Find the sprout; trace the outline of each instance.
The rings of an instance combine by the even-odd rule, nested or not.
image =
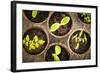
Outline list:
[[[61,47],[57,45],[55,47],[55,53],[52,54],[52,55],[54,59],[54,61],[60,61],[60,59],[58,55],[61,53]]]
[[[34,10],[32,12],[32,17],[35,18],[36,18],[38,11]]]
[[[30,40],[29,35],[27,35],[25,39],[24,37],[23,44],[28,47],[29,47],[29,50],[34,50],[38,48],[45,43],[45,41],[40,39],[36,34],[33,38],[33,40]]]
[[[63,17],[60,23],[53,23],[50,28],[50,31],[53,32],[54,32],[62,26],[67,25],[69,23],[70,19],[70,17],[68,16],[64,16],[66,17]]]
[[[80,34],[75,34],[72,38],[72,40],[75,40],[76,44],[76,45],[75,49],[79,49],[80,45],[81,42],[86,44],[87,42],[87,38],[85,34],[85,32],[84,34],[82,29],[79,33]],[[81,36],[84,35],[84,37]]]

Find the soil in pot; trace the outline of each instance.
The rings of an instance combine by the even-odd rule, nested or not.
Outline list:
[[[87,24],[91,24],[91,13],[78,13],[78,17],[79,17],[81,21]]]
[[[54,45],[50,47],[47,51],[45,56],[45,60],[48,61],[62,61],[69,60],[69,54],[65,49],[63,46],[58,45]],[[56,50],[55,48],[56,46]],[[58,47],[57,48],[57,46],[58,46]],[[60,47],[60,48],[59,49],[59,47]]]
[[[91,39],[89,34],[83,30],[78,30],[74,32],[71,36],[69,40],[69,45],[73,52],[77,53],[78,54],[82,54],[86,52],[90,47]]]
[[[49,13],[50,12],[45,11],[41,11],[29,10],[23,10],[23,11],[27,18],[33,22],[38,23],[42,22],[48,17]]]
[[[40,53],[46,48],[47,44],[47,38],[46,34],[42,29],[38,28],[32,28],[30,29],[24,33],[23,38],[23,47],[26,52],[33,55],[36,55]]]
[[[56,12],[51,15],[50,19],[49,19],[49,30],[50,30],[50,32],[52,32],[54,35],[56,35],[56,36],[63,36],[69,32],[72,26],[72,20],[70,16],[68,13],[65,13],[65,12]],[[56,25],[61,25],[60,27],[57,27],[57,26],[53,26],[53,23],[55,25],[56,24]],[[57,27],[57,30],[56,27]],[[53,26],[53,27],[52,26]],[[52,30],[53,29],[53,30]],[[55,29],[56,29],[56,30]]]

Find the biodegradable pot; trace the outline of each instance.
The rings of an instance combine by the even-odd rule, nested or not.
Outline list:
[[[68,39],[68,45],[69,47],[74,53],[81,54],[85,53],[90,47],[91,43],[91,40],[90,35],[86,30],[82,29],[78,29],[79,30],[74,30],[76,31],[72,32]],[[85,34],[87,38],[87,43],[83,43],[81,40],[80,45],[78,49],[75,49],[75,48],[77,44],[75,41],[75,40],[72,39],[74,35],[75,36],[77,33],[79,37],[79,34],[81,30],[83,30],[83,34],[82,33],[81,39],[82,37],[83,39],[84,35],[82,35]]]
[[[81,17],[81,13],[77,13],[78,17],[79,17],[80,21],[86,24],[91,24],[91,20],[90,22],[86,22],[84,21],[84,17]]]
[[[23,47],[25,51],[29,54],[34,55],[38,55],[42,53],[45,49],[46,48],[47,48],[49,40],[48,42],[48,36],[44,30],[42,28],[38,27],[34,27],[32,28],[31,28],[28,30],[23,34],[23,39],[27,36],[25,35],[29,35],[30,39],[32,40],[35,35],[36,35],[41,39],[45,41],[45,43],[35,50],[29,50],[29,47],[28,47],[23,44]]]
[[[61,53],[58,55],[60,59],[60,61],[64,61],[69,60],[70,56],[70,54],[69,54],[65,45],[56,43],[54,43],[50,45],[45,54],[45,61],[54,61],[54,59],[52,55],[53,52],[54,54],[55,50],[55,45],[59,45],[61,48]]]
[[[60,23],[62,18],[65,16],[69,16],[70,17],[70,21],[69,21],[68,25],[60,26],[62,27],[58,28],[55,32],[49,32],[52,33],[50,34],[58,38],[62,38],[66,36],[70,30],[72,26],[72,21],[71,17],[68,13],[62,12],[55,12],[53,13],[52,13],[48,21],[48,30],[50,31],[50,26],[54,23]]]
[[[49,12],[45,11],[38,11],[37,17],[35,18],[32,17],[32,10],[23,10],[24,13],[27,18],[31,21],[37,23],[44,22],[47,18],[49,14]]]

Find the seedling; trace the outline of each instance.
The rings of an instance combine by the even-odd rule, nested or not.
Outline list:
[[[80,13],[82,18],[83,18],[83,21],[87,23],[91,23],[91,14],[89,13]]]
[[[45,41],[40,39],[37,35],[34,36],[32,40],[31,41],[28,34],[25,39],[24,37],[23,44],[28,47],[29,47],[29,50],[35,50],[45,43]]]
[[[35,18],[37,17],[38,11],[34,10],[32,12],[32,17]]]
[[[63,17],[60,23],[53,23],[50,28],[50,31],[53,32],[54,32],[62,26],[67,25],[69,23],[70,19],[70,17],[68,16],[64,16],[66,17]]]
[[[58,55],[61,53],[61,47],[57,45],[55,47],[55,53],[52,54],[52,55],[54,59],[54,61],[60,61],[60,59]]]
[[[84,34],[82,29],[79,34],[74,35],[72,38],[72,40],[75,40],[76,44],[76,45],[75,49],[79,49],[81,41],[84,45],[85,44],[87,43],[87,38],[85,32]],[[83,34],[84,37],[82,37]]]

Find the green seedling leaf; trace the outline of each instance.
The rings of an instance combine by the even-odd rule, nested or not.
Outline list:
[[[25,42],[25,38],[24,37],[23,44],[25,44],[26,40]]]
[[[50,30],[52,32],[56,31],[60,26],[60,24],[59,23],[55,23],[51,25]]]
[[[81,32],[79,34],[79,38],[82,36],[83,30],[81,30]]]
[[[62,17],[64,18],[62,19],[60,24],[63,25],[65,25],[69,23],[70,19],[70,17],[68,16],[64,16],[66,17]]]
[[[30,39],[28,34],[26,37],[26,38],[27,43]]]
[[[41,45],[42,45],[46,42],[44,40],[40,40],[37,42]]]
[[[33,39],[36,43],[39,39],[37,35],[35,35]]]
[[[85,34],[84,35],[84,39],[87,44],[87,38]]]
[[[39,48],[40,45],[37,43],[35,43],[35,47],[38,48]]]
[[[82,42],[85,43],[84,37],[83,39],[82,37]]]
[[[78,37],[76,37],[75,40],[75,42],[78,42]]]
[[[28,42],[25,42],[25,46],[29,47],[28,46]]]
[[[30,44],[34,45],[34,44],[33,40],[30,40],[29,43]]]
[[[36,49],[34,45],[30,44],[29,49],[30,50],[35,50]]]
[[[53,58],[54,56],[54,61],[60,61],[60,58],[56,55],[58,54],[52,54]]]
[[[32,13],[32,17],[35,18],[36,18],[38,12],[35,10],[33,10]]]
[[[77,38],[78,34],[77,34],[73,36],[72,39],[72,40],[76,38]]]
[[[58,55],[61,53],[61,47],[57,45],[55,47],[55,54]]]
[[[78,42],[75,48],[76,50],[79,49],[79,44]]]

